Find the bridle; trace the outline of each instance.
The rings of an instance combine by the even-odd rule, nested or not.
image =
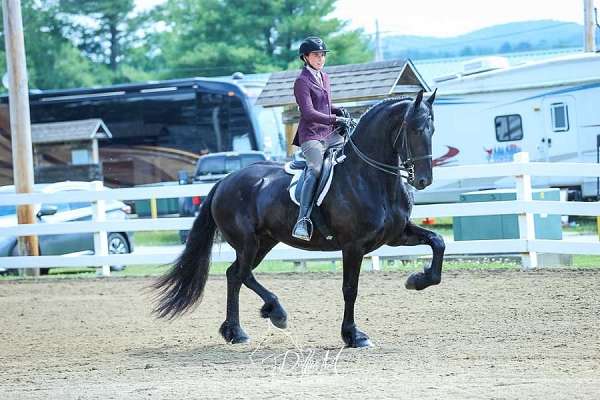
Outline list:
[[[350,132],[347,133],[347,139],[345,145],[349,142],[353,149],[362,161],[374,168],[386,173],[397,176],[404,177],[409,183],[414,181],[414,162],[425,159],[431,159],[433,155],[429,154],[415,157],[412,157],[410,149],[407,142],[406,125],[406,121],[403,122],[396,135],[392,145],[395,148],[398,138],[404,133],[402,140],[402,149],[404,149],[406,156],[403,162],[399,165],[386,164],[371,158],[362,152],[354,142],[352,139],[352,135],[355,129],[358,124],[355,120],[351,120]],[[406,175],[401,174],[406,171]],[[335,129],[340,129],[339,127]]]

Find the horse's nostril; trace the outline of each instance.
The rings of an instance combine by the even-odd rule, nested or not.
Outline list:
[[[420,180],[419,178],[419,186],[421,187],[425,187],[427,183],[427,180],[425,178],[421,178]]]

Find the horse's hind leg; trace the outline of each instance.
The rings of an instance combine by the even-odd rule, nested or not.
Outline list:
[[[241,249],[236,249],[236,261],[226,270],[227,282],[227,302],[226,319],[221,326],[219,331],[226,341],[230,343],[243,343],[249,341],[249,337],[241,327],[239,316],[239,294],[241,286],[254,264],[258,249],[258,243],[256,239],[246,241]]]
[[[239,292],[241,287],[242,281],[239,275],[239,254],[237,260],[226,270],[227,282],[227,298],[226,319],[222,324],[219,330],[226,342],[235,344],[248,342],[250,340],[249,336],[245,333],[240,324],[239,315]]]
[[[418,290],[424,289],[432,285],[438,285],[441,281],[441,277],[443,258],[445,248],[445,244],[443,238],[439,234],[420,227],[411,222],[409,222],[401,239],[401,245],[407,245],[411,246],[415,245],[426,244],[432,248],[433,257],[430,266],[425,268],[423,272],[415,272],[408,277],[405,286],[407,289]]]
[[[269,318],[274,325],[281,329],[285,329],[287,326],[287,313],[279,301],[276,295],[267,289],[260,283],[256,279],[250,270],[243,282],[245,286],[246,286],[257,294],[265,303],[261,309],[260,312],[262,318]],[[272,240],[260,240],[260,247],[253,266],[252,269],[256,268],[264,258],[269,251],[275,246],[277,242]]]

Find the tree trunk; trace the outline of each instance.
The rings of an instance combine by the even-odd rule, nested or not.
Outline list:
[[[111,18],[109,22],[110,32],[110,68],[112,71],[116,71],[118,66],[117,63],[117,59],[119,55],[119,50],[118,33],[117,24],[118,22],[116,18]]]
[[[271,28],[266,28],[264,32],[265,41],[267,54],[272,57],[274,53],[274,45],[271,39]]]

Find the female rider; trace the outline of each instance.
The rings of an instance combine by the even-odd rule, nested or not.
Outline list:
[[[309,242],[312,232],[308,225],[310,221],[308,213],[310,208],[322,166],[325,152],[328,148],[341,145],[344,141],[343,137],[333,130],[333,126],[347,127],[350,121],[345,110],[340,107],[336,107],[331,105],[330,84],[328,76],[322,69],[325,63],[327,48],[324,42],[318,37],[308,37],[301,44],[299,48],[300,59],[304,62],[304,66],[294,84],[294,95],[300,111],[300,118],[298,128],[293,143],[300,146],[308,166],[308,170],[304,182],[300,198],[300,209],[298,219],[293,229],[292,236]]]

